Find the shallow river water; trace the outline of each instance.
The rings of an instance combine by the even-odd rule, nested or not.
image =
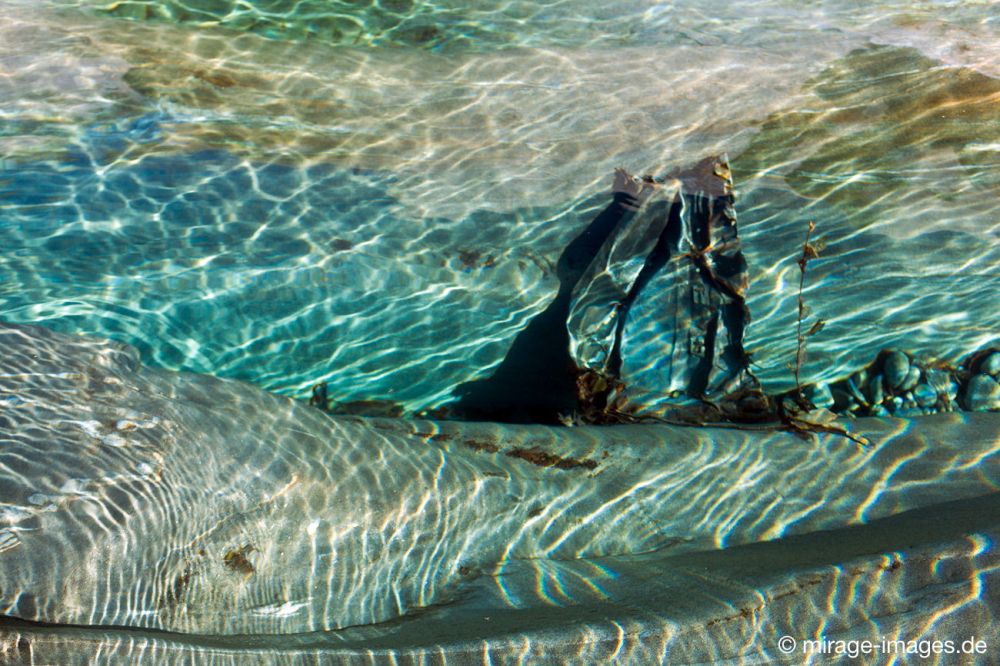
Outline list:
[[[727,154],[747,275],[745,348],[754,374],[770,394],[794,388],[799,322],[817,328],[800,360],[801,383],[842,383],[886,350],[901,350],[921,369],[919,384],[1000,343],[1000,17],[991,1],[569,0],[470,2],[407,0],[0,0],[0,320],[129,344],[127,362],[93,342],[6,329],[0,404],[0,556],[21,557],[39,520],[54,549],[92,548],[94,561],[129,544],[137,550],[118,575],[25,559],[0,570],[0,615],[77,626],[74,633],[0,627],[57,655],[94,648],[120,659],[149,649],[181,662],[200,651],[235,664],[243,648],[262,648],[262,661],[339,654],[434,658],[418,647],[454,626],[464,659],[479,659],[478,634],[496,634],[509,661],[531,625],[522,658],[556,658],[572,642],[579,660],[614,658],[615,633],[656,636],[654,652],[620,639],[634,662],[664,656],[689,631],[685,659],[740,658],[743,643],[764,661],[780,627],[806,621],[809,612],[775,606],[783,588],[823,579],[820,599],[874,631],[918,631],[874,616],[902,617],[922,586],[948,585],[934,558],[974,572],[997,571],[996,527],[967,517],[993,513],[1000,478],[996,414],[952,413],[857,425],[870,450],[837,435],[822,435],[814,461],[793,435],[675,430],[558,430],[413,421],[335,421],[307,407],[255,391],[306,401],[317,384],[364,416],[443,414],[461,385],[490,376],[526,327],[558,298],[561,253],[610,203],[615,169],[658,176]],[[655,366],[666,314],[637,306],[639,333],[620,347],[626,369]],[[963,603],[924,607],[945,626],[996,626],[996,598],[970,588]],[[906,549],[917,571],[908,582],[888,581],[892,559],[852,592],[845,560]],[[719,634],[718,620],[756,591],[774,601],[761,616],[767,638]],[[107,515],[125,534],[110,547],[84,528],[87,502],[142,514],[140,499],[166,503],[137,522]],[[975,356],[977,412],[1000,410],[1000,354]],[[101,633],[122,625],[198,634],[196,639]],[[800,259],[810,222],[822,248],[800,285]],[[349,574],[325,560],[357,529]],[[816,530],[863,529],[884,518],[884,531],[844,531],[834,549]],[[95,445],[105,458],[60,459],[58,450]],[[295,633],[289,643],[210,635]],[[703,572],[689,551],[726,548]],[[647,406],[671,401],[669,391],[639,386]],[[360,517],[347,525],[322,522],[349,504]],[[946,411],[934,394],[907,413]],[[153,448],[114,450],[136,432]],[[211,588],[234,569],[255,577]],[[126,478],[131,505],[108,490]],[[174,370],[246,382],[214,384]],[[409,459],[410,439],[435,447]],[[369,571],[359,564],[374,552],[387,559]],[[642,448],[664,440],[680,448],[652,453]],[[53,603],[73,580],[81,595]],[[182,611],[188,593],[210,605]],[[576,487],[577,473],[602,486]],[[680,609],[644,616],[635,608]]]
[[[737,189],[740,230],[750,270],[748,348],[759,376],[770,389],[788,388],[795,349],[797,258],[810,219],[828,247],[810,266],[804,297],[827,327],[811,340],[804,376],[833,380],[868,363],[887,346],[952,362],[992,342],[997,332],[998,203],[1000,199],[1000,29],[988,3],[718,2],[510,3],[506,4],[239,2],[4,2],[0,42],[0,244],[0,312],[4,319],[114,337],[136,345],[152,365],[238,378],[299,398],[321,379],[343,400],[392,400],[414,412],[446,403],[455,384],[485,375],[502,358],[515,334],[555,296],[554,263],[564,245],[606,204],[614,166],[653,175],[717,152],[728,152]]]

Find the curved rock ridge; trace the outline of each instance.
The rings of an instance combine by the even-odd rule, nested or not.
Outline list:
[[[672,555],[662,552],[592,559],[512,561],[480,580],[461,599],[394,622],[279,637],[206,637],[133,629],[53,626],[0,618],[0,659],[3,663],[88,664],[99,658],[101,664],[200,664],[230,666],[295,664],[470,663],[481,661],[522,663],[623,664],[802,664],[809,649],[801,643],[826,637],[828,654],[860,651],[862,640],[877,646],[879,654],[926,654],[929,664],[992,663],[985,657],[1000,638],[996,584],[1000,577],[1000,553],[990,545],[997,541],[1000,493],[918,509],[867,524],[716,551]],[[932,653],[934,642],[951,642],[951,652]],[[799,641],[790,653],[787,636]]]
[[[0,614],[60,624],[134,626],[204,634],[294,633],[376,623],[457,598],[472,580],[506,562],[556,560],[724,547],[867,522],[938,502],[986,495],[1000,486],[1000,420],[996,414],[940,414],[916,420],[856,419],[848,426],[873,442],[868,448],[831,434],[810,443],[784,432],[647,426],[572,428],[331,417],[319,411],[239,382],[141,367],[136,351],[120,343],[56,334],[38,326],[0,326]]]

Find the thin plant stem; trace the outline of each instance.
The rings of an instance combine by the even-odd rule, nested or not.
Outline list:
[[[797,348],[794,366],[794,379],[796,391],[796,402],[804,403],[804,396],[801,388],[800,377],[801,367],[804,360],[805,336],[802,331],[803,324],[805,317],[805,304],[803,295],[806,267],[809,260],[817,255],[816,250],[810,245],[811,235],[815,229],[815,224],[809,221],[806,238],[804,242],[802,255],[797,262],[800,269],[800,280],[798,294],[797,339]]]

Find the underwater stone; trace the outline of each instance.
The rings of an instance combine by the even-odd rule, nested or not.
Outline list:
[[[919,406],[927,408],[932,407],[936,404],[938,397],[937,392],[930,384],[919,384],[914,388],[913,393],[914,398]]]
[[[952,379],[949,373],[938,369],[928,369],[925,374],[926,383],[938,393],[942,394],[946,393],[952,383]]]
[[[787,413],[794,414],[802,411],[795,399],[790,395],[781,399],[781,409]]]
[[[1000,410],[1000,384],[987,375],[978,375],[973,377],[968,386],[965,400],[967,409],[971,411],[989,411]]]
[[[909,370],[904,380],[899,388],[902,391],[910,391],[918,384],[921,378],[921,372],[920,368],[916,366],[912,366]]]
[[[806,387],[804,390],[805,397],[817,408],[828,408],[834,405],[834,398],[830,388],[826,383],[818,383]]]
[[[884,360],[883,371],[888,386],[894,389],[898,389],[906,379],[910,369],[910,364],[909,359],[905,353],[897,351],[889,352]]]
[[[1000,374],[1000,352],[994,352],[987,357],[982,363],[980,370],[983,374],[989,375],[995,378]]]
[[[881,404],[884,400],[883,379],[881,375],[876,374],[868,381],[867,391],[870,404],[875,405]]]
[[[943,378],[938,378],[930,383],[935,389],[940,397],[946,398],[948,402],[952,402],[956,400],[959,392],[959,386],[957,381],[949,374],[939,371],[928,371],[931,372],[940,372]]]
[[[949,383],[945,393],[949,401],[955,401],[957,398],[959,387],[957,383],[953,380],[949,382]]]
[[[840,413],[853,413],[861,407],[859,402],[848,388],[849,379],[843,383],[835,384],[830,388],[835,402],[836,410]]]
[[[865,385],[860,381],[867,378],[867,374],[860,375],[860,374],[848,379],[846,383],[846,388],[850,395],[857,403],[864,404],[868,403],[867,399],[857,387]]]
[[[915,451],[907,429],[871,418],[840,422],[871,442],[862,448],[831,432],[817,433],[818,447],[782,430],[707,429],[655,424],[595,429],[339,417],[239,382],[141,367],[136,350],[124,345],[26,327],[0,325],[0,393],[31,396],[33,409],[4,409],[4,444],[0,449],[0,505],[32,517],[0,553],[0,606],[7,615],[52,623],[117,625],[202,634],[293,634],[380,623],[472,590],[456,563],[491,573],[500,564],[632,555],[670,548],[670,554],[757,542],[859,524],[940,502],[978,497],[995,490],[1000,474],[993,452],[1000,415],[975,414],[929,420],[919,427],[929,445]],[[94,423],[127,422],[153,424],[123,431],[128,447],[110,451],[94,444]],[[704,475],[706,450],[726,464]],[[919,475],[888,473],[918,460]],[[532,521],[534,507],[543,507],[545,518]],[[665,491],[662,480],[675,474],[678,480]]]

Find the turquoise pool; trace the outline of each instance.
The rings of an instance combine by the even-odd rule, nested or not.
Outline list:
[[[811,267],[805,298],[828,327],[812,341],[804,375],[830,381],[862,366],[888,346],[953,362],[993,342],[996,334],[998,155],[996,21],[980,3],[882,4],[865,10],[834,2],[803,8],[784,3],[533,3],[453,7],[420,3],[6,3],[2,42],[2,311],[5,319],[128,340],[154,365],[239,378],[287,395],[307,398],[309,387],[322,379],[344,400],[391,400],[414,412],[442,405],[456,384],[484,375],[501,360],[516,332],[552,298],[556,284],[552,268],[560,251],[606,202],[614,166],[650,173],[684,165],[713,152],[729,152],[737,188],[741,233],[750,269],[748,349],[766,386],[787,389],[795,345],[796,258],[810,219],[829,247]]]
[[[201,408],[178,371],[240,381],[205,391],[204,400],[253,417],[269,405],[279,462],[261,463],[268,498],[285,484],[288,466],[314,467],[309,448],[280,432],[308,413],[301,430],[397,446],[392,437],[316,421],[307,402],[322,385],[334,410],[361,418],[389,416],[406,429],[414,418],[453,417],[457,394],[498,369],[531,323],[555,317],[559,326],[586,294],[566,290],[564,253],[611,203],[616,167],[670,188],[671,177],[712,155],[733,187],[749,317],[739,341],[750,370],[771,397],[796,389],[796,374],[817,406],[877,419],[856,426],[861,440],[874,433],[873,450],[827,432],[817,447],[861,447],[836,459],[854,471],[808,492],[791,482],[789,504],[743,505],[744,513],[685,515],[704,548],[725,548],[797,535],[796,488],[843,521],[802,520],[802,532],[812,534],[920,510],[930,524],[948,512],[937,504],[995,493],[999,484],[996,411],[1000,410],[1000,21],[991,2],[788,2],[784,0],[424,2],[420,0],[0,0],[0,322],[111,340],[134,348],[162,394]],[[631,604],[672,543],[623,521],[624,546],[509,557],[493,554],[497,584],[440,624],[461,623],[463,641],[479,630],[463,623],[482,608],[574,606],[567,599]],[[485,440],[460,421],[406,432],[453,453],[457,470],[494,455],[570,474],[598,470],[614,429],[536,436],[530,429]],[[666,273],[630,305],[630,322],[619,325],[618,361],[626,374],[630,413],[662,418],[682,394],[656,370],[673,334],[687,326],[648,295],[662,292]],[[333,610],[308,605],[313,622],[286,625],[302,650],[362,649],[370,639],[386,654],[418,642],[422,631],[352,628],[396,621],[414,610],[452,600],[439,596],[433,568],[422,593],[389,606],[349,607],[347,626]],[[719,477],[748,493],[769,462],[758,447],[713,434],[692,434],[690,458],[628,455],[692,473],[717,464],[698,447],[719,453],[727,471]],[[934,539],[951,540],[953,557],[986,571],[993,526],[956,519],[957,534],[913,527],[922,534],[912,558],[934,559]],[[865,513],[907,483],[908,455],[969,440],[971,459],[952,451],[926,469],[931,501]],[[194,632],[219,655],[248,645],[203,637],[230,633],[276,633],[263,625],[136,622],[136,627]],[[603,517],[615,495],[553,487],[551,500],[571,519]],[[18,388],[4,388],[0,424],[54,429]],[[63,506],[64,478],[33,503],[0,494],[0,518],[15,527],[26,512]],[[57,616],[54,622],[84,626],[81,645],[114,642],[100,633],[134,616]],[[585,274],[584,283],[621,272],[636,280],[652,245]],[[424,539],[449,540],[448,501],[406,552],[437,552]],[[606,477],[626,497],[671,475],[632,476],[624,466]],[[688,570],[656,589],[652,607],[667,606],[691,584]],[[33,352],[11,352],[6,381],[22,381]],[[250,540],[221,544],[219,556],[252,563]],[[800,287],[800,259],[810,222],[817,252]],[[845,535],[844,558],[870,554],[862,547],[872,532]],[[296,618],[295,595],[253,607]],[[0,556],[27,537],[0,521]],[[75,348],[66,339],[11,343],[11,349]],[[569,320],[572,361],[585,366],[581,331]],[[445,461],[437,477],[423,467],[414,475],[431,485],[455,478]],[[888,349],[906,354],[899,379],[889,381]],[[715,487],[691,498],[710,507],[731,491]],[[43,620],[4,597],[0,614]],[[558,645],[559,619],[531,615]],[[53,355],[38,376],[55,377],[69,356]],[[780,462],[794,472],[794,450],[775,443]],[[204,489],[226,482],[219,469],[205,472]],[[288,521],[314,517],[305,498]],[[767,576],[747,578],[748,590],[775,584]],[[905,540],[879,542],[882,554],[903,549]],[[864,464],[885,464],[871,476],[853,476]],[[130,367],[109,372],[131,389]],[[221,413],[213,433],[238,428]],[[247,487],[250,510],[254,476],[233,472]],[[66,411],[68,423],[105,422]],[[526,631],[520,615],[499,633]],[[258,389],[298,402],[270,403]],[[25,473],[15,462],[5,467],[20,483]],[[635,506],[669,501],[655,492]],[[568,298],[564,316],[554,317],[559,297]],[[760,469],[732,461],[759,457]]]

